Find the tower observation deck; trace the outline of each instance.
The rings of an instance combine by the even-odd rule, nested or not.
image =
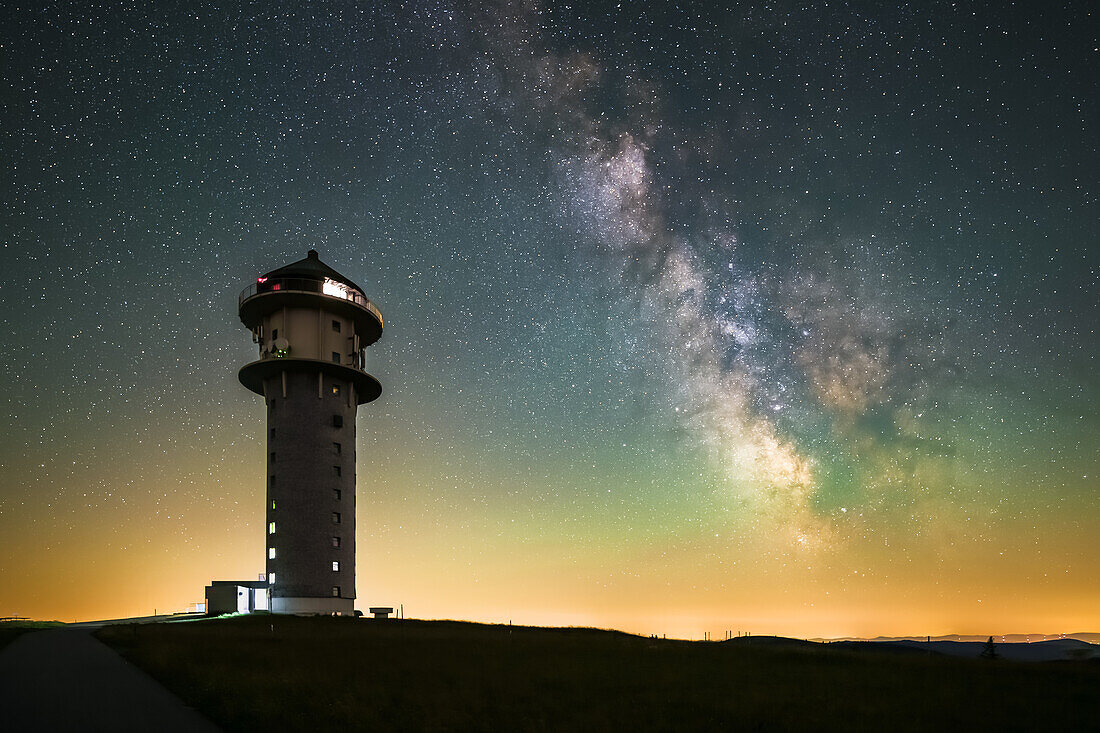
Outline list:
[[[365,370],[366,348],[382,337],[383,315],[356,284],[320,261],[313,249],[306,258],[264,274],[239,295],[239,315],[259,348],[259,359],[241,367],[238,380],[250,390],[264,397],[267,411],[266,576],[272,613],[353,613],[355,597],[355,422],[357,406],[374,400],[382,393],[379,381]]]

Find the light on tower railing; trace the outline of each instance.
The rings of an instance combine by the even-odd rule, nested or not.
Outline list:
[[[328,278],[326,278],[323,284],[322,289],[323,294],[344,299],[352,299],[351,289],[342,283]]]

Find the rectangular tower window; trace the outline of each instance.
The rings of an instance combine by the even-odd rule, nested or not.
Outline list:
[[[331,387],[331,391],[333,395],[339,395],[341,391],[340,386],[339,384],[333,384]]]
[[[276,504],[275,499],[272,499],[270,503],[271,510],[275,510],[276,508]]]
[[[341,538],[338,536],[333,536],[331,539],[333,549],[334,548],[341,548]]]
[[[268,533],[272,535],[275,534],[275,522],[269,522],[268,527]]]
[[[333,427],[339,428],[343,428],[343,415],[333,415],[332,419],[333,423]]]
[[[338,572],[340,570],[340,566],[339,561],[333,561],[332,564],[332,569],[334,572]]]
[[[332,522],[335,524],[341,524],[341,514],[338,512],[332,512]]]
[[[269,584],[274,585],[275,583],[275,574],[276,573],[272,572],[268,574],[268,578]]]
[[[273,440],[274,439],[276,434],[276,429],[271,427],[270,432],[270,436]]]
[[[278,329],[273,329],[272,332],[272,338],[273,340],[278,338]]]
[[[333,449],[335,453],[340,454],[342,451],[342,447],[341,443],[337,442],[333,442]]]
[[[338,352],[332,352],[332,362],[335,363],[339,364],[341,360],[340,353]]]
[[[332,327],[333,331],[338,332],[342,331],[341,330],[341,325],[340,321],[336,320],[332,320]]]
[[[340,587],[338,586],[332,586],[332,596],[335,597],[339,597],[340,595]]]
[[[341,476],[342,474],[342,470],[340,466],[333,466],[334,472],[336,476]]]
[[[338,501],[341,500],[342,496],[342,491],[339,489],[334,489],[333,492],[333,496],[334,500]]]
[[[275,559],[276,555],[276,548],[274,547],[269,547],[268,550],[268,559]]]
[[[275,475],[271,475],[270,477],[269,475],[269,485],[270,487],[274,487],[276,483],[276,477]]]
[[[270,456],[270,460],[273,464],[276,460],[276,453],[271,451]]]

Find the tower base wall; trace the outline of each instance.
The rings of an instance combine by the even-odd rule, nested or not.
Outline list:
[[[333,614],[348,615],[354,615],[354,600],[346,598],[310,597],[274,597],[269,600],[271,613],[280,614],[318,614],[329,615]]]

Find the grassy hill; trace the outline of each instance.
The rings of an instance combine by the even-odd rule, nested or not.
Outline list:
[[[0,622],[0,649],[2,649],[21,635],[28,632],[48,628],[52,628],[66,625],[64,623],[56,621],[37,621],[25,619]]]
[[[190,704],[230,731],[384,730],[389,731],[518,731],[943,730],[1079,730],[1096,728],[1095,691],[1100,688],[1100,664],[1087,662],[1031,663],[947,658],[928,654],[880,655],[813,644],[739,644],[655,640],[612,631],[495,626],[456,622],[388,621],[258,615],[196,622],[105,627],[97,635],[153,675]]]

